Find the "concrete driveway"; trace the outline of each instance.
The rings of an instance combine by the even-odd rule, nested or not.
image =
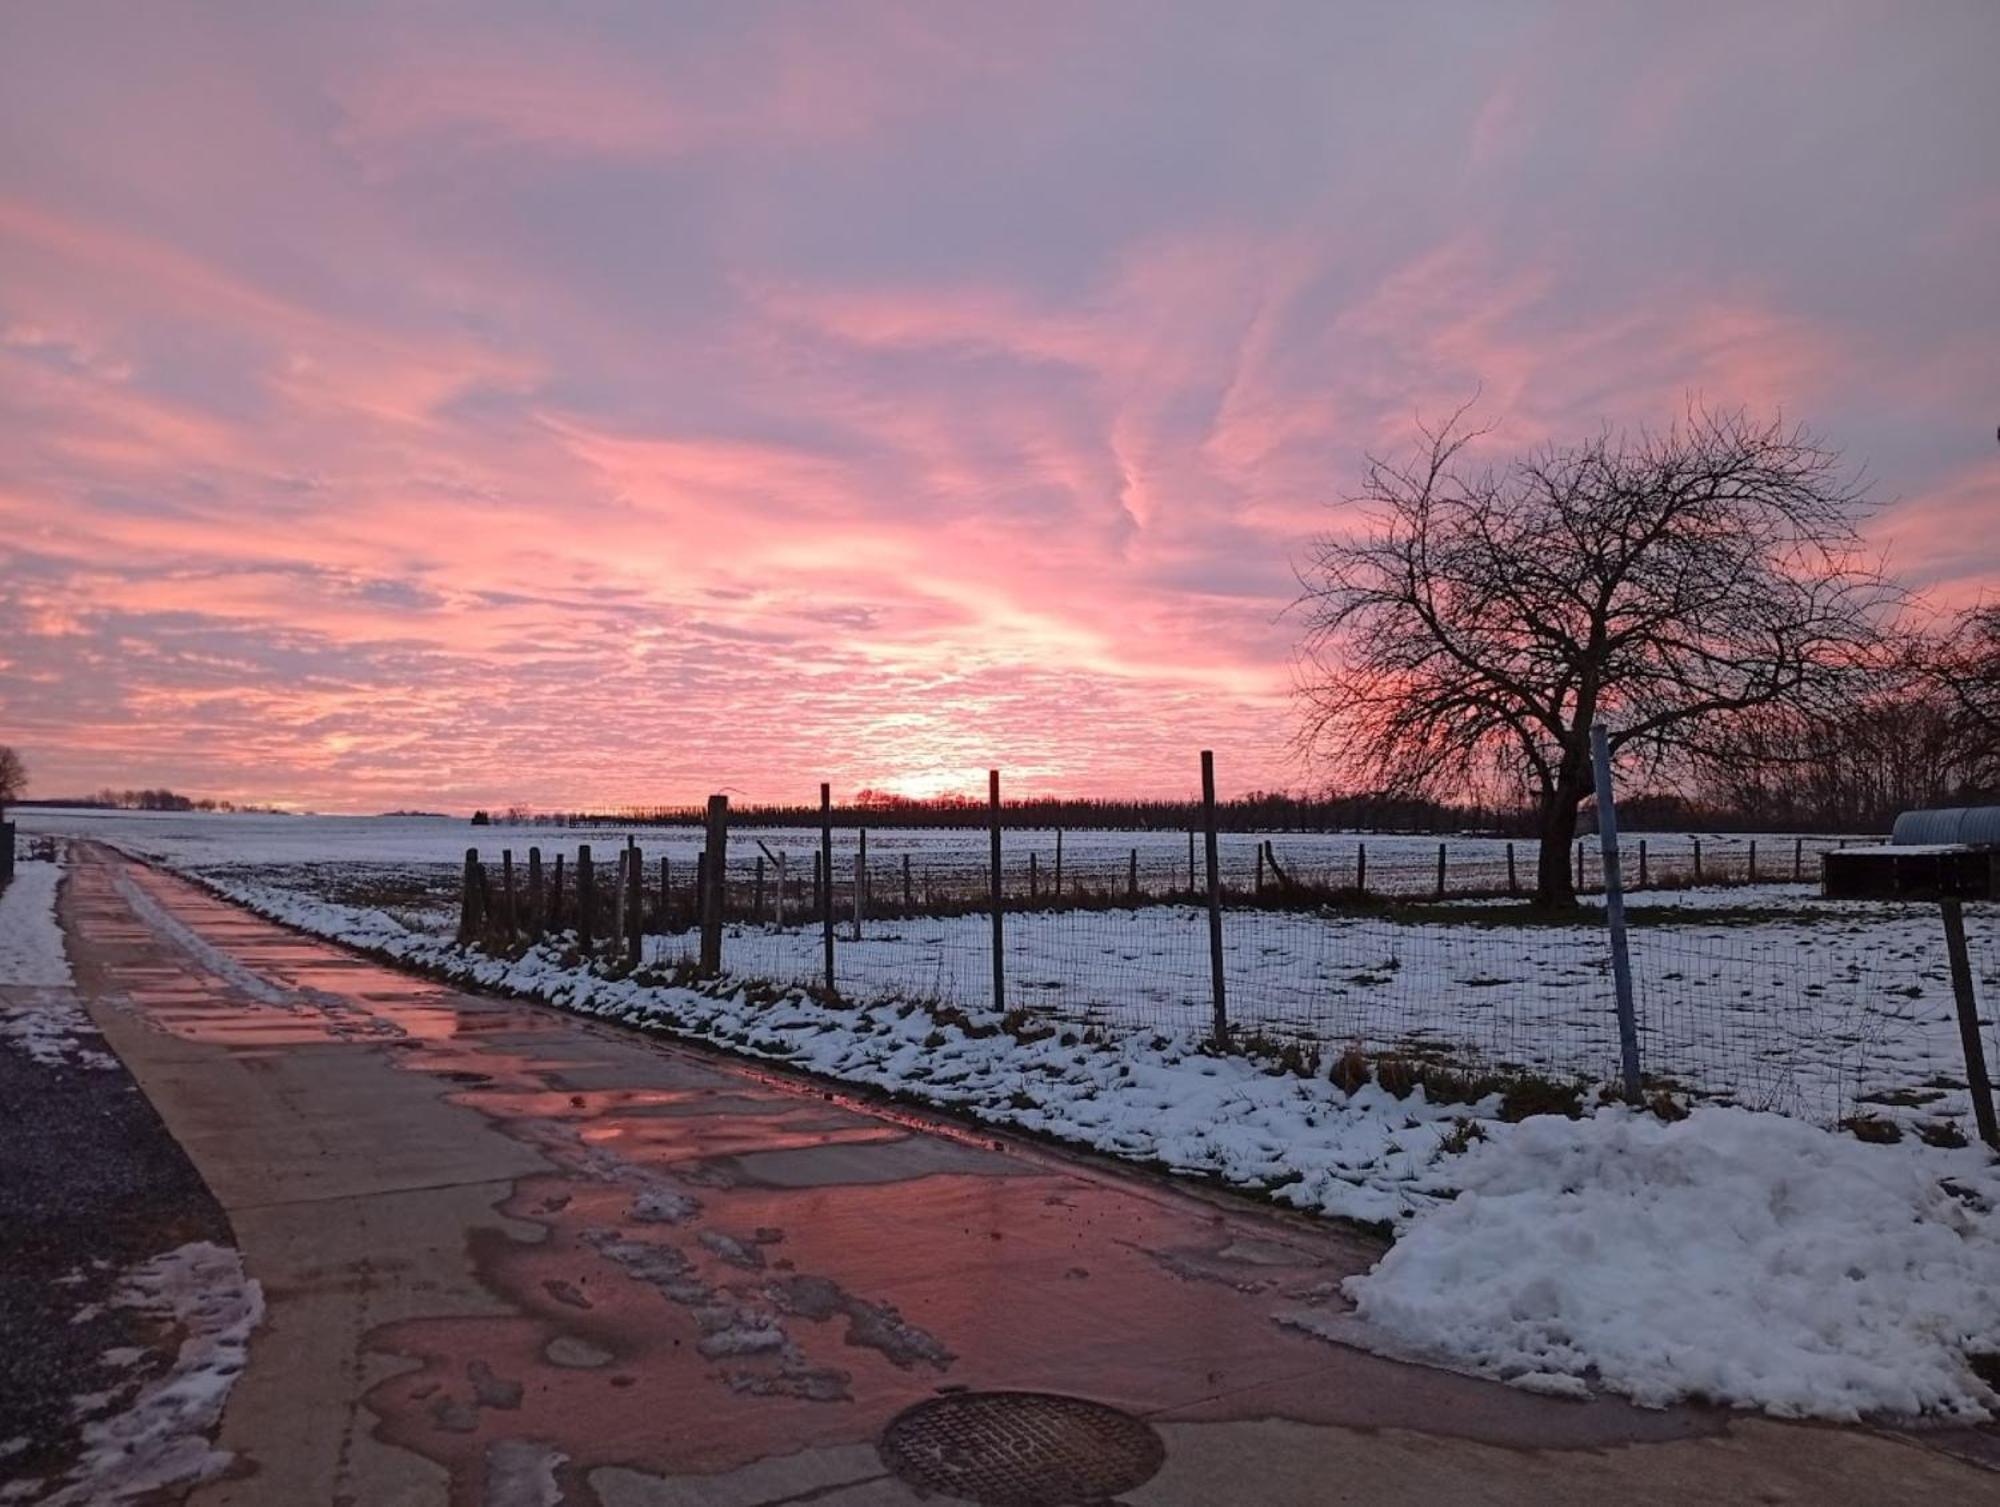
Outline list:
[[[1145,1504],[2000,1501],[2000,1477],[1971,1462],[1988,1437],[1790,1426],[1711,1412],[1558,1401],[1350,1351],[1298,1326],[1341,1310],[1337,1281],[1373,1261],[1376,1247],[1342,1231],[826,1091],[823,1087],[535,1006],[458,993],[293,934],[101,849],[80,848],[63,907],[73,962],[92,1015],[219,1200],[268,1308],[220,1427],[236,1466],[192,1495],[199,1504],[522,1504],[870,1504],[927,1501],[877,1450],[884,1426],[916,1403],[1003,1388],[1092,1399],[1135,1419],[1047,1417],[1020,1402],[985,1421],[1015,1448],[991,1470],[1096,1469],[1096,1499]],[[965,1420],[924,1418],[900,1469],[967,1470]]]

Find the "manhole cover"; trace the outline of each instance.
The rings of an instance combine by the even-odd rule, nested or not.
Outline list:
[[[885,1429],[878,1448],[886,1467],[905,1483],[994,1507],[1089,1507],[1144,1484],[1160,1469],[1165,1449],[1157,1434],[1143,1421],[1100,1403],[1054,1394],[997,1391],[952,1394],[925,1401],[902,1412]]]

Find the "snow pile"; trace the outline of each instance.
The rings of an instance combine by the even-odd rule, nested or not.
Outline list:
[[[195,1242],[162,1254],[127,1273],[115,1302],[155,1318],[181,1337],[176,1358],[166,1373],[143,1383],[128,1403],[118,1404],[122,1392],[79,1400],[79,1410],[89,1415],[81,1426],[85,1453],[62,1491],[45,1499],[49,1507],[122,1502],[146,1497],[166,1487],[208,1480],[228,1465],[232,1455],[209,1444],[232,1384],[246,1362],[249,1337],[264,1314],[261,1284],[245,1276],[238,1251],[206,1242]],[[133,1360],[133,1351],[108,1352],[107,1360]]]
[[[69,986],[73,981],[55,911],[60,865],[43,861],[25,860],[18,863],[13,880],[0,893],[0,986]]]
[[[1534,1390],[1585,1395],[1587,1377],[1648,1406],[1696,1396],[1788,1415],[1850,1420],[1878,1413],[1990,1417],[2000,1398],[1969,1369],[1967,1355],[2000,1352],[2000,1182],[1985,1152],[1868,1145],[1774,1115],[1711,1107],[1676,1125],[1620,1109],[1578,1123],[1550,1117],[1522,1122],[1468,1153],[1454,1172],[1463,1195],[1418,1217],[1372,1272],[1345,1282],[1360,1327],[1344,1336],[1389,1351],[1463,1366]]]

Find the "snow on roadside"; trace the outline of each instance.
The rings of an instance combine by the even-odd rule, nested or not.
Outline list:
[[[0,985],[43,986],[70,986],[73,980],[55,910],[61,867],[57,863],[24,859],[17,864],[13,880],[0,893]]]
[[[1453,1171],[1462,1195],[1417,1217],[1372,1272],[1343,1283],[1357,1313],[1320,1331],[1384,1351],[1456,1365],[1536,1391],[1585,1396],[1592,1381],[1650,1407],[1697,1396],[1780,1415],[1852,1420],[1868,1415],[1933,1413],[1967,1420],[1992,1417],[2000,1397],[1968,1367],[1967,1354],[2000,1353],[2000,1176],[1987,1153],[1866,1144],[1775,1115],[1704,1107],[1679,1124],[1620,1109],[1577,1122],[1545,1117],[1522,1122],[1465,1155]]]
[[[107,1069],[117,1066],[76,995],[55,906],[62,869],[58,863],[30,860],[18,862],[14,879],[0,895],[0,1041],[41,1066]]]
[[[245,1275],[238,1251],[208,1242],[195,1242],[161,1254],[126,1273],[114,1301],[157,1321],[180,1338],[175,1359],[164,1374],[77,1401],[84,1448],[82,1458],[56,1494],[44,1498],[45,1507],[77,1507],[139,1500],[167,1487],[186,1486],[214,1477],[233,1457],[209,1443],[235,1379],[245,1364],[250,1336],[264,1314],[261,1284]],[[132,1362],[145,1352],[107,1352],[107,1362]]]

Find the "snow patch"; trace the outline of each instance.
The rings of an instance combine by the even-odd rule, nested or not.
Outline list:
[[[198,1241],[157,1256],[125,1274],[114,1301],[160,1321],[181,1336],[175,1361],[163,1375],[143,1382],[128,1406],[82,1422],[83,1457],[61,1490],[45,1499],[45,1507],[76,1507],[132,1501],[167,1487],[209,1480],[227,1466],[233,1456],[209,1444],[233,1382],[245,1363],[249,1337],[264,1313],[261,1285],[245,1276],[237,1250]],[[80,1413],[101,1413],[128,1389],[120,1388],[110,1394],[77,1401]]]

